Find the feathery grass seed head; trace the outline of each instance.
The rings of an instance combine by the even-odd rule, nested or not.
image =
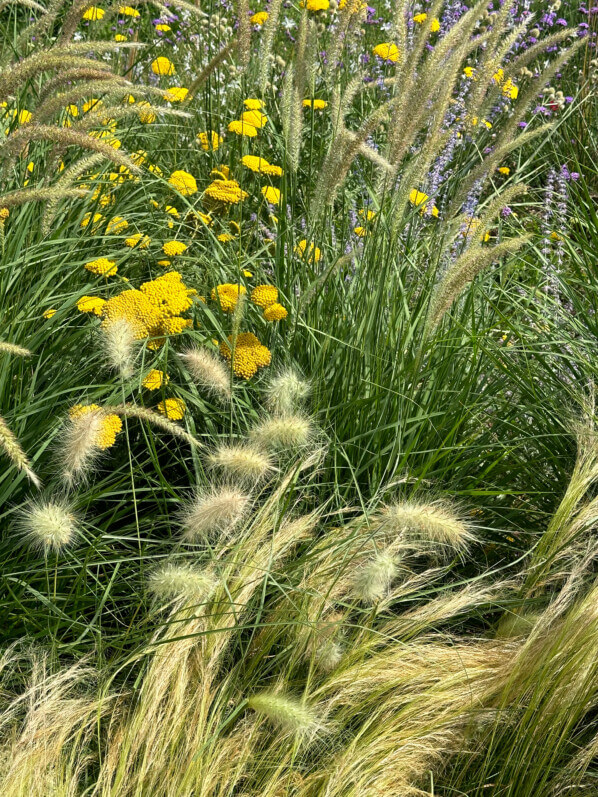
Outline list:
[[[245,482],[258,482],[273,470],[273,464],[268,454],[249,445],[220,445],[210,457],[211,464],[223,470],[233,479],[238,479]]]
[[[266,402],[271,411],[282,415],[294,413],[300,405],[307,397],[310,391],[310,387],[309,383],[301,378],[294,369],[288,369],[273,378],[267,388],[266,395]]]
[[[59,552],[74,542],[77,532],[77,519],[66,502],[54,500],[31,501],[22,509],[19,518],[19,527],[25,541],[34,548],[42,550],[46,555],[51,551]]]
[[[171,562],[165,564],[151,573],[148,580],[149,590],[158,598],[164,600],[183,599],[185,603],[191,604],[207,600],[213,592],[216,586],[215,580],[212,574],[198,569],[188,564],[178,564]]]
[[[251,440],[261,447],[266,449],[270,448],[279,449],[294,449],[307,445],[312,437],[313,429],[311,422],[308,418],[300,415],[285,415],[268,418],[252,429],[250,434]]]
[[[397,567],[395,559],[389,552],[385,551],[378,554],[358,570],[353,587],[354,596],[364,603],[373,605],[386,595],[397,572]]]
[[[183,536],[186,542],[197,542],[212,534],[227,534],[242,519],[249,505],[250,496],[239,489],[232,487],[198,491],[193,500],[183,510],[181,518],[183,529]]]
[[[194,381],[207,391],[216,395],[220,398],[227,401],[231,399],[230,373],[221,361],[206,348],[193,347],[180,355],[188,369]]]

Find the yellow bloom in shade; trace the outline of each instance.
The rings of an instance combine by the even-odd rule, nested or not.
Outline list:
[[[319,99],[304,99],[302,103],[303,107],[310,107],[316,110],[322,110],[327,107],[328,103],[326,101]]]
[[[97,21],[103,19],[105,14],[105,10],[99,7],[91,6],[85,10],[82,16],[83,19],[91,21]]]
[[[167,257],[174,257],[186,251],[187,245],[179,241],[173,240],[163,244],[162,249],[164,253]]]
[[[267,116],[258,110],[249,110],[244,112],[241,116],[241,121],[259,129],[265,126],[268,120]]]
[[[148,167],[148,171],[160,177],[164,174],[163,173],[161,169],[158,165],[154,164],[149,164]]]
[[[217,240],[223,243],[227,243],[235,239],[234,235],[230,233],[222,233],[217,236]]]
[[[119,14],[136,18],[140,17],[140,14],[138,10],[129,6],[120,6],[118,10]]]
[[[280,204],[281,194],[280,190],[275,187],[271,186],[265,186],[261,188],[261,192],[267,201],[271,204]]]
[[[329,8],[330,4],[329,0],[301,0],[300,7],[304,8],[307,7],[308,11],[316,12],[319,11],[326,10]]]
[[[305,258],[306,252],[307,250],[307,260],[310,262],[319,262],[321,258],[321,250],[312,243],[309,243],[304,239],[297,244],[295,251],[300,257]]]
[[[233,312],[238,302],[239,296],[247,294],[246,288],[242,285],[226,283],[219,285],[215,288],[211,290],[211,296],[212,300],[217,301],[223,311],[228,313]]]
[[[142,382],[142,385],[149,390],[153,391],[161,388],[169,383],[170,378],[167,374],[160,370],[152,369],[147,375]]]
[[[264,309],[264,318],[270,322],[277,321],[285,319],[288,315],[288,311],[280,304],[277,302]]]
[[[77,302],[77,308],[79,312],[88,313],[92,313],[98,316],[102,316],[102,311],[106,301],[100,297],[88,296],[82,296]]]
[[[244,106],[250,110],[261,110],[264,104],[263,104],[262,100],[254,98],[249,98],[244,100]]]
[[[170,398],[160,402],[157,406],[158,411],[171,420],[180,420],[184,417],[186,410],[186,404],[181,398]]]
[[[508,167],[499,167],[498,170],[498,172],[504,175],[507,175],[507,177],[510,173],[510,168]]]
[[[373,211],[369,209],[361,209],[357,212],[359,216],[366,221],[371,221],[375,217],[376,213]]]
[[[248,137],[253,137],[257,136],[257,129],[254,125],[242,120],[235,120],[230,122],[228,126],[228,131],[234,133],[238,135],[242,135]]]
[[[221,355],[230,363],[232,358],[233,371],[235,375],[248,379],[255,375],[258,369],[269,365],[271,361],[271,353],[268,348],[262,345],[257,337],[252,333],[241,333],[236,338],[233,358],[232,345],[232,336],[228,336],[228,341],[221,342],[219,347]]]
[[[183,170],[177,170],[172,173],[169,178],[168,181],[171,186],[184,196],[189,196],[195,194],[197,191],[197,184],[195,178],[187,172]]]
[[[171,261],[169,260],[161,260],[157,261],[157,264],[165,268],[169,267],[171,265]]]
[[[116,439],[116,435],[122,430],[122,419],[117,415],[103,411],[101,425],[96,438],[94,442],[97,447],[104,450],[114,445]],[[70,408],[69,412],[69,416],[73,419],[83,416],[91,412],[101,410],[98,404],[82,405],[78,404]]]
[[[261,11],[256,13],[251,16],[250,21],[253,24],[261,26],[265,23],[269,16],[268,12],[264,11]]]
[[[125,240],[125,245],[131,248],[145,249],[149,247],[151,240],[149,236],[137,233],[132,236],[126,239]]]
[[[215,180],[205,189],[204,196],[216,203],[236,204],[244,200],[249,195],[245,191],[241,189],[237,181],[233,180]]]
[[[394,43],[388,42],[376,45],[373,49],[373,54],[384,60],[394,63],[398,62],[400,55],[398,47]]]
[[[196,135],[201,147],[205,151],[218,150],[223,139],[214,131],[210,131],[206,132],[200,132]]]
[[[56,309],[50,308],[43,313],[43,317],[46,319],[50,319],[57,313]]]
[[[362,226],[358,226],[354,228],[353,232],[359,237],[365,237],[367,234],[367,229]]]
[[[429,199],[428,195],[415,189],[410,192],[409,200],[413,205],[417,207],[421,207],[422,214],[426,213],[427,207],[424,203]],[[434,205],[431,212],[431,216],[438,217],[439,213],[437,208]]]
[[[283,172],[281,167],[271,164],[263,158],[251,155],[247,155],[242,158],[242,164],[254,172],[277,177],[282,176]]]
[[[188,89],[183,87],[169,87],[164,95],[164,99],[171,102],[183,102],[186,98],[188,93]]]
[[[151,68],[153,73],[160,76],[172,76],[176,72],[174,64],[166,57],[160,56],[152,61]]]
[[[85,264],[85,268],[92,273],[101,276],[112,276],[116,274],[118,269],[114,261],[109,260],[106,258],[102,257]]]
[[[469,66],[468,66],[464,68],[464,75],[469,78],[473,78],[474,76],[475,71],[473,67]]]
[[[178,218],[180,214],[179,213],[176,207],[170,205],[166,205],[164,209],[166,213],[173,216]]]
[[[243,276],[245,276],[247,278],[251,278],[253,277],[253,273],[248,270],[244,269],[243,270]]]
[[[274,285],[263,284],[255,287],[251,293],[251,301],[258,306],[264,309],[277,302],[278,298],[278,290]]]

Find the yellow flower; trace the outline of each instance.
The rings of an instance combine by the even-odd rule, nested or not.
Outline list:
[[[280,204],[281,194],[280,190],[272,186],[265,186],[261,188],[261,192],[267,201],[271,204]]]
[[[260,367],[265,367],[271,363],[271,353],[268,348],[262,345],[257,337],[252,333],[242,333],[237,336],[234,347],[234,358],[232,352],[232,335],[227,340],[220,343],[220,353],[227,361],[232,362],[234,374],[249,380],[255,374]]]
[[[518,87],[513,83],[509,77],[502,86],[502,95],[514,100],[518,97]]]
[[[213,201],[219,203],[236,204],[244,200],[249,195],[245,191],[241,189],[237,181],[233,180],[215,180],[205,189],[204,196]]]
[[[321,258],[321,250],[312,243],[308,243],[304,238],[298,244],[295,250],[296,254],[305,259],[306,249],[307,251],[307,258],[309,262],[319,262]]]
[[[159,403],[157,406],[158,411],[171,420],[180,420],[183,418],[186,411],[186,404],[182,399],[176,398],[169,398]]]
[[[510,173],[510,168],[508,167],[499,167],[498,170],[498,172],[504,175],[507,175],[507,177]]]
[[[357,212],[359,216],[366,221],[371,221],[375,217],[376,213],[373,211],[369,209],[361,209]]]
[[[223,311],[228,313],[233,312],[238,302],[239,296],[247,294],[246,288],[242,285],[226,283],[222,284],[211,290],[211,296],[212,300],[217,301]]]
[[[272,285],[264,284],[255,287],[251,293],[251,301],[258,306],[264,309],[277,302],[278,298],[278,291],[276,287]]]
[[[115,442],[116,436],[122,429],[122,422],[119,416],[102,411],[102,422],[97,437],[94,442],[97,447],[104,450],[111,447]],[[74,419],[82,416],[94,411],[102,409],[96,404],[89,405],[74,405],[69,411],[69,416]]]
[[[147,151],[141,150],[136,151],[130,154],[131,159],[136,165],[141,166],[145,161],[147,157]]]
[[[276,302],[271,305],[264,310],[264,317],[268,322],[283,320],[288,316],[288,311],[280,304]]]
[[[129,6],[120,6],[118,10],[119,14],[136,18],[140,17],[140,14],[138,10]]]
[[[91,6],[83,13],[82,18],[86,20],[95,21],[103,19],[105,13],[104,9],[95,6]]]
[[[88,313],[92,313],[98,316],[102,316],[102,311],[106,301],[100,297],[88,296],[82,296],[77,302],[77,308],[79,312]]]
[[[252,124],[246,121],[236,120],[230,122],[228,126],[228,131],[236,134],[245,136],[249,137],[253,137],[257,136],[257,128]]]
[[[376,45],[373,49],[373,54],[384,60],[394,63],[398,62],[400,55],[398,47],[394,43],[388,42]]]
[[[253,277],[253,273],[251,271],[244,269],[243,270],[243,276],[245,276],[247,278],[251,278]]]
[[[46,319],[50,319],[57,313],[56,309],[50,308],[43,313],[43,317]]]
[[[157,264],[165,268],[169,267],[171,265],[171,261],[169,260],[161,260],[157,261]]]
[[[219,149],[223,139],[214,131],[210,131],[206,132],[200,132],[196,135],[201,147],[204,151],[208,151],[212,150],[215,151]]]
[[[250,21],[252,23],[260,26],[265,23],[269,16],[268,12],[264,11],[255,13],[251,16]]]
[[[427,17],[427,13],[418,13],[420,14],[416,14],[413,18],[413,21],[418,24],[422,24],[426,21]]]
[[[475,71],[473,67],[469,66],[468,66],[464,68],[464,75],[469,78],[473,78],[474,76]]]
[[[262,110],[264,103],[259,99],[253,98],[249,98],[244,100],[244,106],[250,110]]]
[[[413,205],[417,207],[421,207],[422,214],[426,213],[427,207],[424,203],[429,199],[428,195],[415,189],[410,192],[409,200]],[[431,212],[431,216],[438,217],[439,213],[437,208],[434,205]]]
[[[242,157],[242,164],[254,172],[272,176],[282,176],[283,172],[282,168],[278,166],[270,164],[268,161],[260,157],[251,155],[247,155]]]
[[[157,117],[151,107],[150,103],[146,101],[142,101],[136,104],[139,111],[139,119],[142,124],[152,124],[156,121]]]
[[[178,317],[170,317],[162,320],[161,328],[164,333],[170,335],[174,335],[182,333],[184,329],[192,327],[193,323],[191,319],[186,319]]]
[[[106,229],[106,234],[113,233],[117,234],[122,231],[128,227],[128,222],[123,218],[118,216],[114,216],[108,223]]]
[[[354,228],[353,232],[359,237],[365,237],[367,234],[367,229],[362,226],[358,226]]]
[[[117,42],[122,42],[127,41],[127,37],[121,34],[115,34],[114,39]]]
[[[137,233],[130,237],[125,240],[125,245],[131,248],[145,249],[149,247],[151,240],[149,236]]]
[[[440,29],[440,23],[439,19],[435,18],[433,18],[431,22],[430,29],[432,33],[438,32]]]
[[[188,89],[183,87],[169,87],[164,95],[164,99],[170,102],[183,102],[186,98],[188,93]]]
[[[140,285],[140,290],[159,311],[161,319],[176,316],[189,309],[192,305],[191,295],[195,293],[192,289],[188,289],[182,281],[182,277],[179,272],[173,271]]]
[[[116,266],[115,261],[108,260],[107,258],[102,257],[85,264],[85,268],[92,273],[102,276],[112,276],[117,273],[118,267]]]
[[[366,0],[340,0],[338,7],[339,10],[342,10],[349,5],[349,13],[353,14],[357,14],[366,11],[367,7],[367,3]]]
[[[310,107],[316,110],[321,110],[327,107],[328,103],[326,101],[319,99],[304,99],[302,103],[303,107]]]
[[[80,225],[83,228],[87,227],[91,223],[93,227],[97,228],[97,225],[102,221],[104,217],[99,213],[91,214],[93,213],[89,212],[84,215]]]
[[[183,196],[191,196],[197,192],[197,184],[195,178],[187,172],[183,170],[177,170],[171,174],[168,180],[169,184]]]
[[[152,61],[151,68],[153,73],[160,76],[172,76],[176,72],[174,64],[166,57],[160,56]]]
[[[148,169],[151,173],[155,174],[159,177],[160,177],[164,174],[163,173],[161,169],[158,165],[154,164],[149,164]]]
[[[164,253],[167,257],[174,257],[186,251],[187,245],[179,241],[173,240],[163,244],[162,249]]]
[[[304,8],[307,7],[308,11],[315,12],[328,9],[330,4],[329,0],[301,0],[300,7]]]
[[[160,370],[152,369],[147,375],[142,382],[142,385],[149,390],[153,391],[161,388],[169,383],[170,378],[167,374]]]
[[[223,243],[227,243],[235,239],[234,235],[230,233],[222,233],[217,236],[217,240]]]
[[[258,129],[264,127],[268,120],[268,117],[259,110],[249,110],[242,113],[241,118],[242,122],[247,123]]]
[[[160,23],[155,25],[155,30],[158,31],[163,32],[167,32],[171,30],[171,28],[168,24],[162,23]]]

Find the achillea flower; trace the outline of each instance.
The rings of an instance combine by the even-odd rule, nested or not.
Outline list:
[[[389,42],[387,43],[383,43],[376,45],[373,49],[373,54],[384,60],[394,63],[399,62],[400,54],[398,47],[393,43]]]
[[[365,12],[367,9],[367,4],[366,0],[340,0],[338,7],[339,10],[343,10],[348,4],[350,6],[349,10],[351,14],[355,14]]]
[[[104,217],[99,213],[92,214],[91,212],[87,212],[84,216],[80,224],[80,228],[85,228],[91,224],[93,229],[97,229],[97,227]]]
[[[264,318],[269,322],[284,320],[288,316],[288,312],[284,306],[277,302],[276,302],[264,309]]]
[[[115,442],[117,434],[122,430],[122,422],[118,415],[108,413],[95,404],[89,405],[74,405],[69,411],[69,417],[74,420],[96,412],[99,413],[100,423],[97,432],[93,441],[93,445],[102,450],[112,447]]]
[[[261,26],[265,23],[269,16],[268,12],[264,11],[261,11],[254,14],[250,17],[250,22],[256,25]]]
[[[173,240],[163,244],[162,249],[164,253],[167,257],[174,257],[181,254],[187,250],[187,245],[179,241]]]
[[[127,319],[134,329],[136,339],[142,339],[159,333],[159,327],[162,317],[158,309],[142,291],[131,289],[123,292],[109,299],[102,308],[102,314],[104,318],[103,324],[107,324],[119,318],[123,317]]]
[[[105,10],[99,7],[91,6],[84,11],[82,15],[82,19],[90,21],[97,21],[102,20],[105,15]]]
[[[103,308],[107,301],[99,297],[91,296],[82,296],[77,302],[77,308],[79,312],[88,313],[92,313],[98,316],[102,316]]]
[[[117,234],[121,232],[128,227],[128,223],[123,217],[116,216],[111,219],[108,223],[106,229],[107,234],[114,233],[112,234]]]
[[[159,277],[154,280],[142,283],[140,290],[150,301],[158,311],[162,320],[171,317],[178,316],[193,306],[191,297],[195,294],[194,290],[186,287],[179,272],[173,271]]]
[[[426,213],[427,211],[426,201],[429,199],[428,195],[415,189],[410,192],[409,201],[416,207],[420,208],[422,215]],[[431,215],[438,218],[439,214],[438,209],[433,205],[431,212]]]
[[[209,392],[215,394],[225,400],[229,400],[231,396],[230,381],[230,374],[220,360],[207,349],[203,348],[192,348],[180,355],[187,367],[194,381]]]
[[[70,506],[64,500],[39,500],[41,501],[30,502],[21,509],[18,520],[18,526],[25,542],[35,548],[43,551],[46,555],[51,551],[58,553],[76,541],[78,521]]]
[[[328,102],[321,99],[304,99],[302,102],[303,107],[310,107],[315,110],[322,110],[328,106]]]
[[[148,580],[148,588],[158,599],[167,600],[182,599],[187,604],[193,605],[207,600],[216,588],[217,583],[212,574],[198,569],[188,564],[179,564],[170,562],[163,565],[151,573]]]
[[[151,242],[151,238],[150,237],[141,233],[136,233],[125,240],[125,245],[131,248],[145,249],[148,248]]]
[[[142,124],[151,124],[155,123],[157,118],[156,113],[152,109],[150,103],[146,101],[140,101],[136,106],[139,110],[139,119]]]
[[[153,368],[142,381],[142,385],[147,389],[153,391],[158,390],[169,383],[170,377],[164,372]]]
[[[279,189],[275,187],[271,186],[264,186],[261,190],[262,195],[263,195],[267,202],[274,205],[279,204],[281,199],[281,193]]]
[[[232,241],[235,240],[236,236],[230,233],[222,233],[217,236],[217,240],[223,243],[227,243]]]
[[[183,196],[191,196],[197,192],[197,184],[195,178],[187,172],[183,170],[176,170],[169,176],[168,183]]]
[[[196,135],[202,150],[207,151],[214,151],[218,150],[223,140],[216,132],[212,131],[200,132]]]
[[[302,258],[307,260],[309,262],[319,262],[321,258],[321,250],[312,243],[308,243],[304,238],[297,245],[295,249],[295,253]]]
[[[140,12],[136,9],[130,6],[119,6],[118,13],[122,15],[127,16],[134,18],[140,18]]]
[[[164,99],[170,102],[183,102],[186,98],[188,94],[188,89],[184,87],[169,87],[164,95]]]
[[[99,276],[112,276],[117,273],[118,269],[114,261],[102,257],[85,264],[85,269]]]
[[[365,227],[361,226],[358,226],[354,228],[353,232],[359,237],[364,237],[367,235],[368,231]]]
[[[498,172],[504,175],[507,175],[507,177],[510,173],[510,168],[508,167],[504,167],[504,166],[498,168]]]
[[[158,411],[169,419],[172,420],[180,420],[184,417],[186,410],[186,404],[181,398],[170,398],[160,402],[157,406]]]
[[[220,353],[228,362],[232,359],[233,371],[237,376],[248,379],[255,375],[259,368],[267,366],[271,363],[271,353],[269,349],[261,344],[258,338],[252,333],[240,333],[236,339],[234,349],[234,358],[232,352],[232,345],[233,339],[230,335],[227,341],[220,342]]]
[[[251,431],[250,439],[265,449],[271,448],[278,449],[291,449],[305,446],[310,440],[314,429],[309,419],[300,415],[285,415],[266,419],[259,424]]]
[[[243,101],[245,106],[249,110],[260,110],[263,108],[264,104],[261,99],[253,98],[248,98]],[[259,13],[265,13],[264,11]]]
[[[247,155],[242,157],[242,163],[253,172],[271,176],[282,176],[283,172],[282,168],[278,166],[270,164],[266,159],[260,157],[249,155]]]
[[[211,290],[211,296],[212,300],[217,301],[223,311],[229,313],[234,311],[240,296],[246,294],[246,289],[243,285],[226,283],[219,285],[215,288]]]
[[[176,72],[174,64],[166,57],[160,56],[152,61],[151,68],[153,73],[159,76],[172,76]]]
[[[250,297],[252,302],[258,306],[264,309],[278,301],[278,290],[274,285],[263,284],[255,287],[252,291]]]
[[[270,410],[281,415],[289,415],[295,413],[300,405],[308,397],[310,390],[310,386],[308,382],[303,379],[292,369],[287,369],[271,380],[266,392],[266,402]]]
[[[243,190],[242,190],[236,180],[214,180],[206,189],[204,193],[204,197],[213,202],[219,204],[236,204],[243,201],[249,195]]]
[[[268,117],[259,110],[249,110],[242,113],[241,118],[241,122],[249,124],[258,129],[264,127],[268,120]]]
[[[178,317],[170,317],[164,319],[161,323],[161,330],[164,334],[171,335],[177,335],[181,333],[187,328],[191,328],[193,323],[191,319],[185,319]]]
[[[43,317],[46,319],[50,319],[55,315],[57,311],[53,308],[50,308],[45,311],[44,310]]]
[[[234,120],[228,124],[228,131],[240,135],[248,137],[257,137],[257,127],[246,121],[238,120]]]
[[[250,496],[237,488],[231,487],[224,487],[220,489],[198,491],[193,500],[183,510],[181,516],[181,522],[184,540],[191,543],[200,542],[207,536],[217,533],[223,535],[229,533],[242,519],[250,503]]]
[[[222,445],[210,456],[210,461],[213,466],[221,468],[233,479],[239,479],[245,482],[252,483],[258,482],[274,469],[269,455],[262,451],[246,445]]]
[[[315,12],[326,10],[330,7],[330,0],[301,0],[300,7],[304,8],[307,7],[308,11]]]

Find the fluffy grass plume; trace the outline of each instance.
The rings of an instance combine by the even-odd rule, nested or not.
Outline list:
[[[353,590],[355,597],[366,604],[374,604],[386,595],[390,589],[392,581],[398,572],[395,558],[391,553],[381,552],[371,559],[364,565],[360,567],[356,575]]]
[[[201,570],[190,564],[181,564],[174,562],[170,562],[154,570],[148,578],[148,589],[160,600],[182,600],[187,606],[207,599],[215,589],[216,583],[212,574]]]
[[[0,448],[17,469],[25,474],[30,481],[37,487],[41,487],[41,482],[33,470],[30,462],[25,452],[21,446],[17,438],[4,419],[0,415]]]
[[[110,367],[114,368],[124,379],[130,378],[133,373],[134,354],[136,342],[135,331],[126,319],[122,318],[102,326],[102,334],[106,359]]]
[[[74,543],[77,537],[78,521],[67,501],[47,499],[30,502],[23,507],[19,515],[18,527],[25,543],[36,549],[42,550],[46,555],[51,552],[59,553]]]
[[[277,728],[299,735],[314,733],[323,729],[323,725],[315,710],[304,702],[283,694],[272,692],[263,692],[252,696],[248,700],[248,706],[259,715],[265,717]]]
[[[310,394],[310,383],[304,379],[293,369],[287,369],[270,380],[266,390],[266,401],[269,408],[274,414],[289,415],[297,411]]]
[[[207,392],[215,395],[221,399],[227,401],[231,399],[230,373],[221,360],[206,348],[194,347],[184,352],[180,355],[188,369],[194,381]]]
[[[101,453],[98,442],[102,433],[103,424],[105,419],[105,412],[98,408],[81,414],[70,415],[64,425],[58,443],[58,453],[61,461],[64,478],[69,483],[73,483],[86,477],[97,461]]]
[[[181,514],[181,522],[183,529],[183,539],[187,542],[203,542],[207,536],[215,534],[229,534],[243,517],[248,508],[251,499],[249,495],[236,487],[224,487],[198,491],[193,500],[186,505]]]
[[[430,503],[422,503],[414,501],[407,501],[389,505],[382,513],[380,519],[383,527],[390,536],[416,548],[441,557],[464,553],[475,538],[469,523],[465,521],[455,509],[445,502],[437,501]]]
[[[299,448],[307,446],[313,434],[313,425],[308,417],[297,415],[285,415],[265,419],[251,430],[250,435],[251,441],[260,447],[265,449],[286,450]]]
[[[230,445],[226,444],[218,447],[210,456],[209,460],[212,466],[220,469],[232,480],[238,479],[243,482],[252,483],[258,482],[274,471],[273,463],[269,455],[257,448],[248,444],[242,445]]]
[[[31,356],[31,351],[21,346],[5,341],[0,341],[0,352],[11,354],[15,356],[27,357]]]

